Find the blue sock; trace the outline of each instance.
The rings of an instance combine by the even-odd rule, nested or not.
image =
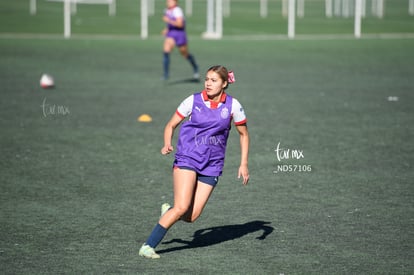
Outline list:
[[[148,245],[153,248],[154,248],[159,244],[166,234],[168,230],[169,229],[167,229],[163,227],[158,223],[154,228],[147,240],[146,243]]]
[[[164,79],[168,79],[169,75],[169,69],[170,57],[169,53],[165,52],[163,54],[163,65],[164,75]]]
[[[198,73],[198,65],[196,63],[195,59],[192,54],[189,54],[187,58],[190,63],[192,66],[195,73]]]

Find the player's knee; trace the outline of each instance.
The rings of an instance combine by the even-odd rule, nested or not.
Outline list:
[[[196,221],[200,216],[201,213],[198,211],[190,210],[185,213],[185,214],[181,216],[180,220],[181,220],[188,223],[192,223]]]
[[[182,56],[186,58],[188,58],[189,54],[188,50],[185,48],[180,48],[179,51]]]
[[[194,222],[199,218],[200,214],[195,215],[193,214],[191,218],[191,221],[189,222],[193,223]]]
[[[184,206],[177,205],[176,207],[175,205],[173,209],[172,209],[178,216],[182,217],[187,213],[188,209],[188,207]]]
[[[180,219],[183,221],[188,223],[192,223],[196,221],[194,220],[198,219],[196,217],[195,219],[191,216],[184,216]]]
[[[190,217],[186,216],[182,216],[180,220],[188,223],[192,223],[192,221]]]
[[[166,43],[165,45],[164,43],[163,51],[166,53],[171,53],[173,49],[173,46],[169,45],[171,44]]]
[[[183,220],[186,222],[191,223],[195,222],[200,216],[201,213],[197,212],[193,212],[188,215],[183,216]]]

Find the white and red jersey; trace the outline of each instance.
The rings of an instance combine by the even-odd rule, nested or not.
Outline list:
[[[168,17],[171,20],[176,21],[178,17],[179,18],[183,18],[183,20],[184,26],[180,28],[178,27],[176,27],[170,24],[167,24],[167,28],[170,30],[176,29],[183,30],[185,29],[185,19],[184,14],[182,10],[179,6],[175,6],[175,7],[168,9],[167,8],[164,12],[164,15]]]

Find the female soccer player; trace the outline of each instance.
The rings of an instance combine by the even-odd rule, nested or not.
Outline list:
[[[196,79],[200,78],[199,77],[198,70],[198,66],[193,55],[189,53],[188,48],[188,43],[185,28],[186,23],[182,9],[178,5],[178,0],[166,0],[167,9],[166,9],[163,17],[163,21],[167,24],[162,33],[165,37],[163,48],[163,66],[164,72],[163,79],[168,81],[169,75],[170,54],[176,45],[177,46],[181,55],[189,61],[193,69],[194,75],[192,76]]]
[[[173,152],[172,139],[174,131],[179,124],[183,122],[179,134],[173,167],[174,201],[173,207],[166,203],[161,206],[161,218],[146,241],[139,250],[139,255],[148,258],[157,258],[161,257],[154,250],[166,234],[168,229],[179,220],[187,222],[194,222],[200,215],[218,181],[219,177],[222,173],[228,136],[233,120],[240,137],[241,159],[237,177],[241,177],[245,186],[249,180],[248,162],[249,136],[247,126],[247,120],[243,109],[239,101],[225,92],[229,83],[234,83],[234,75],[223,66],[217,65],[208,69],[204,84],[204,90],[187,97],[179,106],[165,127],[164,134],[164,145],[160,151],[164,155]]]

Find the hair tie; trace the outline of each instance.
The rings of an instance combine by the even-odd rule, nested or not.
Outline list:
[[[235,78],[234,73],[233,71],[229,71],[228,74],[228,83],[233,83],[235,82]]]

